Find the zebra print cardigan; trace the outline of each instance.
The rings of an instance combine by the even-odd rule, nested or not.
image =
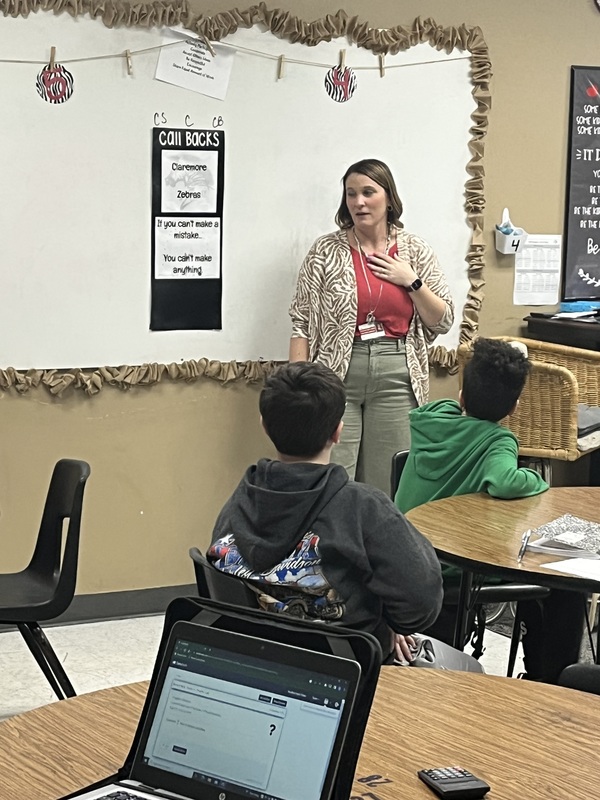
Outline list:
[[[357,315],[356,283],[350,247],[346,231],[340,230],[318,238],[309,251],[300,269],[295,292],[289,311],[292,321],[292,338],[307,338],[309,345],[309,359],[327,365],[343,379],[348,369],[355,332]],[[454,317],[454,306],[446,281],[431,247],[421,238],[396,227],[395,231],[399,258],[408,261],[424,283],[446,303],[446,309],[440,321],[433,327],[426,327],[415,309],[406,338],[406,357],[413,392],[419,406],[427,402],[429,389],[429,370],[427,348],[437,336],[450,330]]]

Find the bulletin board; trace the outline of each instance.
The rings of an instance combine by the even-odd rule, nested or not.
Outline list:
[[[369,156],[381,159],[392,167],[405,208],[404,227],[426,239],[435,250],[455,298],[458,319],[449,334],[438,339],[430,354],[432,363],[454,369],[456,345],[474,336],[483,288],[483,142],[487,125],[490,67],[486,44],[478,28],[441,28],[430,20],[388,30],[374,30],[341,12],[313,24],[261,6],[186,22],[188,29],[235,48],[236,54],[226,99],[218,100],[154,80],[158,49],[170,43],[163,26],[182,24],[181,8],[151,5],[144,20],[135,20],[142,6],[83,5],[80,17],[45,12],[1,20],[0,95],[4,111],[2,161],[5,202],[2,215],[3,266],[0,275],[4,309],[0,319],[0,388],[23,390],[41,383],[57,394],[74,385],[92,395],[106,383],[124,386],[153,383],[164,377],[189,380],[204,374],[222,380],[261,377],[271,362],[286,360],[290,331],[288,309],[299,266],[314,239],[330,231],[341,196],[341,177],[349,163]],[[151,332],[149,286],[152,129],[157,126],[208,129],[221,124],[227,138],[223,205],[222,330]],[[54,45],[57,60],[74,74],[74,96],[60,105],[45,104],[36,93],[36,76]],[[341,48],[357,77],[357,91],[347,103],[332,102],[324,90],[324,73],[339,61]]]

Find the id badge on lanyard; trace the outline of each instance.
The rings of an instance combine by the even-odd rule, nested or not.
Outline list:
[[[367,316],[365,323],[356,327],[361,341],[365,341],[386,336],[385,335],[385,331],[382,323],[377,321],[373,313],[371,311]]]

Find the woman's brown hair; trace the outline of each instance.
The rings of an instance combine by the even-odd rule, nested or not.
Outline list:
[[[361,174],[371,179],[385,190],[388,200],[388,212],[387,217],[388,223],[402,228],[404,224],[399,221],[403,211],[403,206],[398,194],[393,176],[388,166],[383,162],[376,159],[365,159],[351,165],[346,171],[342,179],[343,190],[341,202],[335,218],[336,224],[342,229],[347,229],[353,227],[353,221],[346,202],[346,181],[350,174]]]

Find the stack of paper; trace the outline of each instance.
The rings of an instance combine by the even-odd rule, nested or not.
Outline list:
[[[532,531],[532,534],[540,537],[527,544],[527,550],[548,554],[552,554],[583,559],[600,559],[600,524],[567,514]]]
[[[543,567],[579,577],[600,581],[600,559],[571,558],[568,560],[549,563],[544,564]]]

